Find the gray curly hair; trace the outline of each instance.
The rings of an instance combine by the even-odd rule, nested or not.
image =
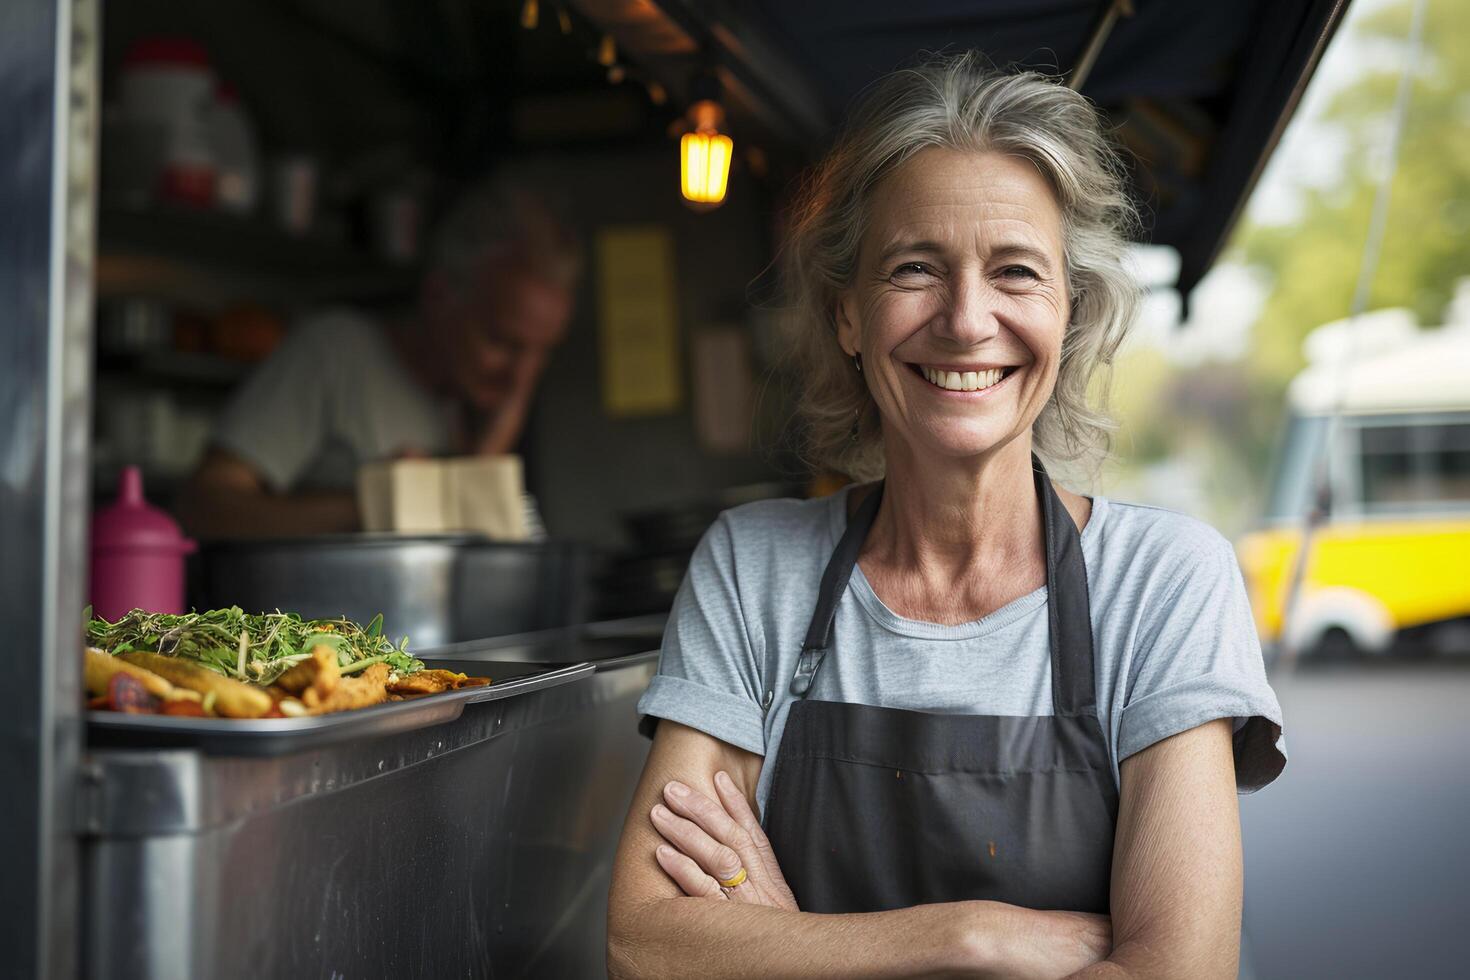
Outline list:
[[[1128,194],[1124,166],[1104,130],[1100,113],[1081,95],[1036,72],[1003,74],[969,53],[936,56],[884,77],[860,101],[833,147],[797,196],[783,253],[792,355],[803,385],[797,409],[806,424],[801,452],[809,464],[865,480],[880,478],[885,470],[879,413],[862,378],[835,339],[837,298],[854,280],[872,191],[886,176],[925,147],[1005,153],[1031,162],[1050,183],[1060,206],[1071,317],[1063,340],[1059,373],[1053,393],[1033,426],[1033,446],[1044,459],[1097,465],[1106,456],[1114,424],[1106,413],[1109,366],[1137,313],[1142,294],[1124,260],[1127,238],[1138,226],[1138,213]]]

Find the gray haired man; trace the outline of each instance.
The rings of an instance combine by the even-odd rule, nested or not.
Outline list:
[[[210,449],[181,499],[181,517],[192,532],[202,538],[326,533],[358,529],[359,519],[353,490],[357,468],[363,463],[401,457],[506,453],[516,446],[538,381],[552,350],[565,336],[581,265],[576,238],[533,194],[503,179],[492,179],[468,193],[437,228],[414,309],[401,317],[380,321],[356,310],[338,309],[306,319],[243,386],[222,415]]]

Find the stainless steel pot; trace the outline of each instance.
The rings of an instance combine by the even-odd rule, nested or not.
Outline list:
[[[196,609],[239,606],[249,613],[279,609],[311,618],[345,617],[365,624],[381,612],[386,636],[409,636],[412,649],[578,624],[584,621],[588,555],[582,547],[564,542],[502,543],[471,535],[408,536],[392,534],[349,534],[286,539],[216,542],[201,548],[191,581],[191,600]]]

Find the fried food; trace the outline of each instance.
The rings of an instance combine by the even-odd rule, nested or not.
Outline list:
[[[127,662],[149,670],[175,685],[199,692],[204,695],[214,694],[213,708],[217,714],[238,718],[259,718],[271,710],[273,703],[269,695],[259,687],[222,676],[188,661],[156,653],[140,651],[129,651],[115,656]]]
[[[84,651],[84,685],[87,692],[95,697],[108,694],[110,679],[118,673],[129,675],[140,681],[149,694],[162,698],[168,698],[174,691],[173,685],[163,677],[142,667],[124,661],[105,652],[92,647],[86,647]]]
[[[443,669],[427,669],[402,674],[385,660],[344,676],[335,647],[323,643],[310,651],[310,657],[295,664],[267,687],[224,676],[184,658],[145,651],[128,651],[114,655],[89,647],[85,648],[85,675],[87,691],[94,696],[88,707],[190,716],[221,716],[237,718],[288,717],[325,714],[492,683],[489,679]]]
[[[276,680],[276,686],[297,697],[309,708],[323,703],[336,689],[342,678],[335,650],[328,645],[319,645],[312,650],[310,659],[298,663]]]
[[[440,693],[449,690],[456,690],[467,687],[484,686],[490,684],[490,679],[482,677],[470,677],[460,672],[442,669],[425,669],[409,675],[403,675],[389,682],[388,690],[394,694],[407,695],[419,695]]]
[[[400,676],[388,684],[388,690],[398,694],[430,694],[439,693],[453,688],[456,680],[465,676],[452,671],[437,669],[426,669],[413,674]]]
[[[316,715],[370,706],[385,701],[388,695],[386,684],[391,668],[385,663],[376,663],[362,670],[359,674],[341,678],[333,691],[314,706],[308,706],[307,714]]]

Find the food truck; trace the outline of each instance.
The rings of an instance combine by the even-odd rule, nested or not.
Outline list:
[[[719,507],[755,496],[806,491],[809,477],[781,452],[781,362],[770,304],[749,302],[771,261],[783,199],[860,87],[924,49],[980,48],[997,64],[1048,70],[1102,106],[1129,155],[1151,242],[1179,252],[1181,295],[1209,269],[1343,13],[1344,0],[1236,5],[1113,1],[1047,4],[640,0],[209,3],[8,0],[0,19],[0,620],[6,639],[7,710],[0,714],[0,778],[7,795],[0,919],[7,974],[22,977],[595,976],[603,972],[606,895],[614,846],[644,754],[633,707],[654,668],[662,621],[692,545]],[[562,202],[588,257],[567,339],[550,364],[515,456],[549,534],[506,540],[444,513],[417,525],[389,503],[377,531],[187,543],[175,524],[224,404],[308,311],[338,304],[381,312],[414,299],[433,201],[503,164]],[[85,613],[102,583],[160,586],[142,573],[103,574],[113,538],[159,529],[193,612]],[[173,670],[186,648],[208,664]]]
[[[1309,352],[1336,340],[1290,383],[1289,411],[1267,508],[1261,524],[1239,541],[1238,550],[1263,642],[1329,655],[1449,652],[1464,648],[1470,629],[1470,580],[1461,572],[1470,543],[1470,327],[1460,322],[1421,330],[1408,310],[1390,309],[1321,328],[1306,342]],[[1311,507],[1323,507],[1322,523],[1312,531],[1310,549],[1294,603],[1289,598],[1291,576],[1300,562],[1304,522]]]

